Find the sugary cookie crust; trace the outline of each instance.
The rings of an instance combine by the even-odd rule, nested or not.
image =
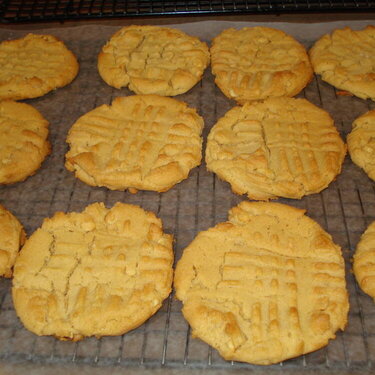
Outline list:
[[[364,170],[371,179],[375,181],[375,110],[372,110],[359,117],[353,122],[352,131],[348,134],[347,139],[348,150],[351,158],[354,163]]]
[[[372,222],[368,227],[364,233],[363,233],[359,242],[357,245],[356,250],[354,256],[353,268],[354,274],[359,285],[361,289],[375,300],[375,265],[374,267],[375,259],[375,222]]]
[[[132,189],[151,190],[162,192],[167,190],[187,177],[190,170],[200,164],[202,140],[200,135],[203,127],[203,120],[194,109],[189,108],[185,103],[169,98],[153,95],[136,95],[125,97],[118,97],[113,101],[111,106],[105,105],[99,107],[81,117],[71,128],[67,140],[70,145],[70,149],[66,155],[66,166],[68,170],[75,172],[76,177],[93,186],[105,186],[110,189],[119,190]]]
[[[22,246],[26,238],[26,236],[22,226],[16,217],[13,215],[0,204],[0,275],[8,278],[12,276],[12,269],[21,246]]]
[[[12,294],[16,312],[26,328],[38,335],[53,335],[60,339],[79,340],[87,336],[120,335],[140,325],[160,308],[162,302],[170,293],[173,273],[172,266],[173,261],[172,236],[163,233],[161,221],[155,215],[136,206],[118,203],[109,210],[101,203],[94,203],[80,213],[56,213],[51,219],[45,219],[42,225],[25,243],[15,264]]]
[[[0,184],[9,184],[21,181],[34,174],[40,167],[42,162],[49,153],[51,149],[50,144],[47,139],[48,135],[48,121],[35,109],[30,105],[7,100],[5,101],[0,101]]]
[[[369,98],[375,100],[375,26],[368,26],[362,30],[353,30],[348,27],[341,29],[334,30],[331,34],[326,34],[316,42],[309,52],[312,65],[315,72],[320,75],[323,80],[339,89],[348,91],[353,94],[363,99]]]
[[[63,43],[55,37],[50,35],[27,34],[25,37],[19,39],[0,42],[0,99],[11,99],[16,100],[39,97],[56,88],[62,87],[68,84],[76,77],[79,67],[78,63],[74,55]]]
[[[248,103],[241,107],[235,107],[226,113],[212,128],[208,137],[206,152],[207,169],[214,172],[222,179],[230,183],[233,191],[238,194],[247,194],[250,199],[266,200],[280,197],[297,198],[323,190],[340,173],[342,164],[346,151],[346,147],[335,127],[332,119],[328,113],[304,99],[284,98],[271,98],[261,102],[254,102]]]
[[[190,36],[177,29],[154,26],[139,26],[133,25],[121,29],[115,33],[103,48],[98,58],[98,69],[101,76],[107,84],[116,88],[126,87],[138,94],[156,94],[166,96],[173,96],[184,93],[193,87],[201,78],[205,69],[209,63],[210,58],[207,45],[195,37]]]
[[[316,350],[326,345],[338,329],[345,329],[349,306],[345,280],[345,268],[340,248],[332,242],[331,236],[316,223],[305,215],[303,210],[276,203],[252,202],[243,202],[230,211],[228,222],[218,224],[213,228],[200,233],[184,251],[176,269],[174,282],[177,298],[183,302],[183,314],[191,326],[193,337],[198,337],[219,351],[225,360],[233,360],[262,365],[272,364]]]
[[[292,37],[280,30],[264,27],[246,27],[239,30],[229,28],[214,38],[210,51],[212,71],[215,76],[215,82],[225,95],[241,104],[250,101],[283,96],[291,97],[299,93],[310,81],[312,77],[312,69],[305,48]]]

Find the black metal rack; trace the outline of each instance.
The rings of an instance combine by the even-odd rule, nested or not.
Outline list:
[[[59,21],[75,19],[84,19],[126,17],[180,15],[208,15],[253,14],[257,13],[264,14],[272,14],[306,12],[366,12],[375,11],[375,0],[369,0],[113,0],[109,1],[103,0],[2,0],[0,6],[0,21],[3,23],[16,22]]]

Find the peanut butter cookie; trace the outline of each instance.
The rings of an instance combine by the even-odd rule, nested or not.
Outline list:
[[[327,112],[317,107],[304,99],[284,98],[270,98],[261,102],[246,103],[243,107],[236,107],[227,112],[212,128],[208,137],[206,152],[206,158],[207,168],[215,173],[224,180],[230,183],[233,191],[238,194],[247,194],[250,199],[266,200],[281,197],[300,199],[302,196],[319,192],[328,186],[331,181],[340,173],[342,164],[346,151],[346,147],[334,125],[333,120]]]
[[[105,186],[113,190],[150,190],[162,192],[167,190],[187,177],[191,169],[200,164],[201,156],[203,119],[196,113],[195,109],[190,108],[184,103],[171,98],[154,95],[136,95],[125,97],[117,97],[110,106],[103,105],[82,116],[70,129],[67,141],[70,145],[70,149],[66,155],[66,166],[68,170],[75,172],[76,177],[93,186]]]
[[[354,256],[353,268],[354,274],[359,285],[361,289],[375,300],[375,220],[368,227],[364,233],[363,233],[359,242],[357,245],[356,250]]]
[[[9,184],[22,181],[37,171],[45,158],[50,152],[51,148],[48,139],[48,129],[49,123],[37,110],[30,105],[8,100],[0,101],[0,184]]]
[[[307,53],[304,47],[292,37],[280,30],[266,27],[247,27],[237,30],[232,28],[225,30],[214,39],[210,50],[211,58],[212,72],[215,76],[215,83],[227,97],[235,100],[240,104],[250,101],[283,96],[291,97],[298,94],[310,81],[312,77],[312,70]]]
[[[22,38],[1,42],[0,47],[0,99],[10,99],[17,100],[38,97],[44,95],[52,90],[69,84],[76,76],[78,72],[79,66],[75,56],[64,44],[54,36],[48,35],[29,34]]]
[[[352,131],[347,137],[348,150],[351,158],[354,163],[364,170],[371,179],[375,181],[375,110],[372,110],[359,117],[353,122]]]
[[[195,37],[190,36],[177,29],[154,26],[139,26],[133,25],[121,29],[115,33],[103,48],[98,58],[98,69],[101,76],[107,84],[116,88],[126,87],[138,94],[156,94],[166,96],[173,96],[184,93],[191,89],[201,78],[205,69],[209,63],[210,57],[207,45]]]
[[[191,326],[193,336],[201,339],[218,350],[225,359],[247,362],[260,365],[272,364],[316,350],[326,345],[330,339],[335,338],[335,331],[345,328],[349,306],[345,280],[345,267],[340,248],[332,242],[332,238],[315,222],[304,215],[304,211],[281,204],[260,202],[243,202],[229,211],[229,220],[199,234],[185,250],[177,265],[174,282],[177,298],[183,302],[183,314]]]
[[[334,30],[331,34],[326,34],[316,42],[309,52],[312,65],[315,72],[320,75],[322,79],[338,89],[345,90],[363,99],[369,98],[375,100],[375,26],[368,26],[362,30],[353,30],[348,27],[341,29]]]
[[[19,251],[25,240],[26,236],[22,226],[16,217],[13,215],[0,204],[0,276],[11,277],[12,275],[12,269]]]
[[[170,293],[173,273],[172,266],[173,261],[172,236],[163,233],[161,221],[155,215],[136,206],[118,203],[108,210],[102,203],[96,203],[89,206],[81,213],[57,213],[51,218],[45,219],[41,227],[32,234],[23,247],[15,265],[12,292],[15,309],[19,317],[26,328],[38,335],[52,335],[58,338],[76,341],[88,336],[120,335],[139,326],[159,309],[163,301]]]

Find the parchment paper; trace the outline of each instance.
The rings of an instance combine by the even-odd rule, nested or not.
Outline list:
[[[188,326],[181,314],[181,304],[171,296],[157,314],[139,328],[121,337],[90,338],[78,343],[62,342],[50,337],[38,337],[24,329],[15,314],[11,298],[9,280],[0,280],[0,359],[5,371],[23,369],[29,373],[54,366],[61,369],[69,368],[68,372],[99,368],[106,374],[120,369],[141,373],[146,369],[164,369],[174,373],[205,369],[218,373],[251,370],[256,373],[296,373],[302,370],[312,373],[368,373],[375,365],[375,303],[358,289],[351,271],[351,258],[360,235],[371,221],[375,219],[375,199],[374,184],[347,156],[340,176],[325,191],[297,200],[281,199],[277,201],[306,209],[308,215],[319,222],[342,248],[346,263],[348,288],[351,305],[348,328],[325,348],[307,355],[265,368],[244,364],[226,362],[213,350],[199,340],[191,338]],[[133,94],[127,89],[117,90],[106,85],[97,73],[96,58],[103,44],[119,27],[95,25],[33,30],[33,32],[51,34],[61,38],[76,55],[80,64],[80,73],[73,83],[39,98],[25,101],[38,109],[50,123],[50,139],[53,151],[36,174],[21,183],[0,187],[0,202],[19,218],[29,235],[41,225],[43,218],[51,216],[57,211],[80,211],[91,202],[104,201],[109,207],[118,201],[136,204],[153,211],[163,220],[165,231],[174,235],[176,260],[198,232],[226,220],[228,209],[247,198],[233,194],[228,185],[207,171],[204,163],[192,171],[189,178],[165,193],[140,192],[135,195],[129,193],[88,186],[78,180],[64,168],[64,155],[67,150],[65,140],[68,130],[79,116],[104,103],[109,104],[114,97]],[[198,23],[171,25],[208,42],[221,31],[229,27],[264,25],[284,30],[308,47],[323,34],[348,25],[355,29],[360,29],[374,21],[329,22],[320,24],[266,23],[208,21]],[[343,139],[351,129],[351,123],[356,117],[375,107],[374,103],[353,97],[337,95],[334,88],[316,77],[300,95],[326,110],[332,115]],[[204,140],[215,121],[236,104],[224,96],[216,86],[208,68],[202,81],[187,93],[176,98],[196,107],[205,120]],[[0,40],[11,39],[25,35],[28,31],[0,28]]]

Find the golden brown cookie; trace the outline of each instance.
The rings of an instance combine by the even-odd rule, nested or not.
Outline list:
[[[38,335],[52,335],[62,339],[79,340],[87,336],[120,335],[139,326],[159,309],[163,301],[170,293],[173,273],[172,266],[173,261],[172,236],[163,233],[161,219],[137,206],[118,203],[109,210],[101,203],[94,203],[80,213],[56,213],[51,219],[45,219],[42,225],[26,242],[15,264],[12,292],[15,309],[26,328]]]
[[[370,98],[375,101],[375,26],[368,26],[362,30],[353,30],[348,27],[341,29],[334,30],[331,34],[326,34],[316,42],[309,52],[312,65],[315,73],[320,74],[322,79],[332,85],[339,89],[348,91],[353,94],[363,99]]]
[[[125,97],[117,97],[110,106],[103,105],[82,116],[71,128],[67,140],[70,145],[70,149],[66,155],[66,166],[68,170],[75,172],[76,177],[93,186],[104,186],[114,190],[137,189],[164,192],[187,177],[191,169],[200,164],[202,139],[200,135],[203,127],[203,119],[196,113],[195,109],[190,108],[184,103],[171,98],[154,95],[136,95]]]
[[[16,217],[13,215],[0,204],[0,276],[8,277],[12,277],[12,269],[21,246],[22,246],[26,238],[26,236],[22,226]]]
[[[305,195],[319,192],[328,186],[331,181],[340,173],[342,164],[346,151],[346,147],[334,125],[333,120],[328,113],[304,99],[284,98],[271,98],[261,102],[246,103],[243,107],[235,107],[226,113],[212,128],[208,137],[206,152],[206,158],[207,168],[215,173],[224,180],[230,183],[233,191],[238,194],[247,194],[250,199],[266,200],[281,197],[294,198],[298,199]]]
[[[326,345],[338,329],[345,329],[349,306],[345,280],[345,269],[340,247],[332,243],[332,238],[316,222],[304,215],[305,211],[277,203],[244,202],[229,211],[229,220],[199,234],[185,250],[177,265],[174,284],[177,298],[183,302],[183,314],[192,328],[192,335],[201,339],[218,350],[225,359],[264,365],[275,363],[316,350]]]
[[[359,117],[353,122],[352,131],[348,134],[347,139],[348,150],[353,162],[365,171],[372,180],[375,180],[375,110],[372,110]]]
[[[312,69],[305,48],[292,37],[280,30],[266,27],[246,27],[238,30],[232,28],[225,30],[214,39],[210,50],[211,58],[212,72],[215,76],[215,83],[227,97],[235,100],[241,104],[250,101],[283,96],[291,97],[299,93],[310,81],[312,77]]]
[[[356,279],[361,289],[375,300],[375,220],[368,227],[364,233],[363,233],[359,242],[357,245],[356,250],[354,256],[353,268]]]
[[[78,72],[78,63],[74,55],[64,44],[64,43],[53,36],[47,35],[27,34],[24,38],[0,42],[0,99],[12,99],[16,100],[39,97],[47,93],[56,88],[62,87],[70,83],[76,76]]]
[[[48,135],[48,122],[39,112],[30,105],[7,100],[5,101],[0,101],[0,184],[9,184],[21,181],[33,174],[40,168],[41,164],[45,158],[50,152],[50,145],[47,139]]]
[[[134,25],[125,27],[115,33],[102,49],[98,59],[98,69],[101,76],[107,84],[116,88],[126,87],[138,94],[156,94],[166,96],[173,96],[187,92],[202,78],[203,73],[209,62],[210,58],[207,45],[195,37],[190,36],[177,29],[155,26]]]

